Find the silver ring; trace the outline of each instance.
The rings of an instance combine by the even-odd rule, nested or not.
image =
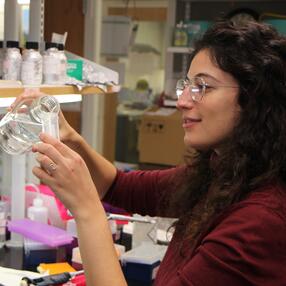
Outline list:
[[[57,165],[52,162],[51,162],[48,167],[48,170],[47,170],[49,174],[50,174],[56,170],[57,169]]]

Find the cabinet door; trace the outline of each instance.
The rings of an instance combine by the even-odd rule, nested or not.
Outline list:
[[[49,0],[45,2],[44,35],[45,41],[50,41],[52,33],[55,32],[61,34],[68,31],[68,35],[65,49],[83,57],[84,35],[84,21],[83,4],[83,0]]]

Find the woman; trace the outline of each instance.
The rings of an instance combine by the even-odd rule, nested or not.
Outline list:
[[[132,212],[144,214],[177,217],[174,235],[156,278],[155,285],[175,286],[180,285],[210,286],[215,285],[286,285],[286,172],[286,40],[271,28],[263,24],[253,23],[238,27],[229,22],[219,22],[208,30],[196,46],[186,79],[179,81],[177,87],[178,100],[177,107],[182,113],[185,145],[197,150],[196,154],[190,155],[185,166],[162,171],[137,171],[126,173],[120,172],[89,147],[85,141],[62,119],[61,128],[62,143],[45,134],[41,136],[43,143],[34,146],[33,151],[38,153],[37,159],[41,165],[33,170],[34,174],[53,189],[56,194],[72,212],[77,222],[80,247],[88,285],[126,285],[114,251],[110,232],[100,198]]]

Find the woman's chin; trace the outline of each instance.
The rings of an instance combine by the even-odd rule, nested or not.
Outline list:
[[[191,148],[202,151],[205,150],[207,150],[211,147],[207,144],[203,144],[203,142],[197,141],[192,138],[190,138],[187,136],[185,136],[184,139],[184,143],[187,148]]]

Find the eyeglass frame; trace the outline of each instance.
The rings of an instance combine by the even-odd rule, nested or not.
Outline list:
[[[189,94],[194,102],[200,102],[205,95],[206,88],[211,87],[210,85],[205,82],[204,78],[197,76],[194,77],[190,79],[187,77],[184,79],[179,79],[176,84],[176,89],[175,87],[177,99],[179,99],[187,87],[191,88],[192,84],[193,83],[195,79],[199,79],[202,83],[202,90],[200,91],[189,90]],[[215,85],[215,87],[230,88],[239,88],[239,86],[221,85]],[[178,87],[179,83],[183,83],[183,88],[180,88]],[[200,96],[198,100],[198,95]]]

